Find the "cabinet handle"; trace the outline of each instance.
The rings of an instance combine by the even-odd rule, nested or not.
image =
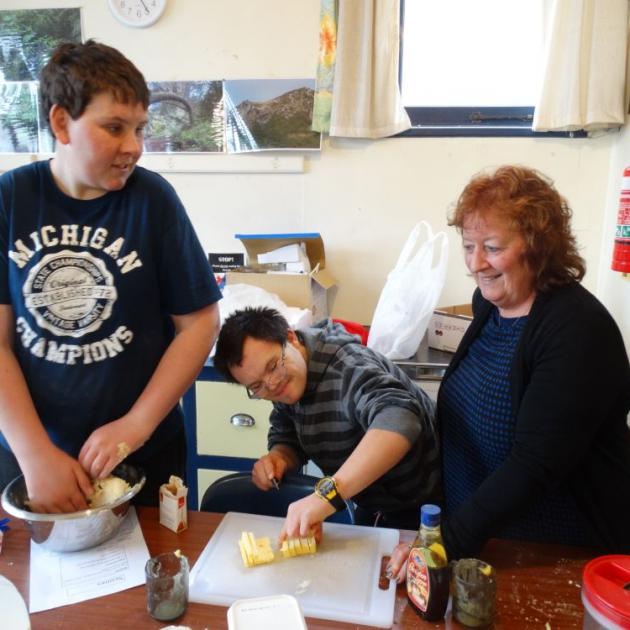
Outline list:
[[[231,416],[230,423],[234,426],[246,427],[250,427],[255,425],[255,419],[251,415],[243,413],[238,413]]]

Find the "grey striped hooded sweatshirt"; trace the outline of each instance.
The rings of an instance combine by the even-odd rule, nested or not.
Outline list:
[[[373,511],[391,512],[410,508],[438,498],[440,489],[440,470],[438,442],[435,426],[435,406],[432,400],[407,377],[399,367],[381,355],[362,345],[357,337],[347,333],[343,327],[328,320],[297,333],[308,352],[308,372],[305,392],[298,404],[290,405],[275,403],[270,418],[268,449],[277,444],[286,444],[296,451],[304,464],[311,458],[326,475],[333,475],[351,454],[368,430],[374,428],[396,432],[407,438],[414,445],[398,464],[352,499],[361,507]]]

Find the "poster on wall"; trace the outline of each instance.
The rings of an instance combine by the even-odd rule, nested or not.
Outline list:
[[[38,82],[18,81],[17,82],[0,82],[0,152],[25,152],[34,153],[38,152]]]
[[[175,152],[224,152],[225,143],[224,134],[223,88],[221,81],[173,81],[157,82],[153,81],[148,83],[150,91],[149,122],[145,130],[144,148],[147,153],[164,152],[168,153]]]
[[[52,139],[39,109],[38,83],[41,70],[48,60],[51,52],[62,41],[81,42],[80,8],[63,9],[11,10],[0,10],[0,152],[47,152],[52,150]]]
[[[272,150],[320,150],[321,134],[311,130],[315,79],[261,79],[257,80],[152,81],[148,83],[150,89],[149,122],[145,131],[145,152],[150,153],[235,153]],[[53,49],[62,41],[82,42],[80,8],[48,9],[0,10],[0,153],[50,153],[54,151],[54,143],[41,108],[39,76]]]
[[[224,102],[227,152],[234,153],[269,150],[319,150],[321,145],[321,134],[311,130],[315,79],[262,79],[260,80],[224,80]]]

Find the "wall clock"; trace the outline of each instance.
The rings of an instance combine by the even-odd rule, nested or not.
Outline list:
[[[109,8],[112,14],[122,23],[127,26],[143,28],[154,24],[161,16],[165,10],[167,4],[167,0],[108,0]]]

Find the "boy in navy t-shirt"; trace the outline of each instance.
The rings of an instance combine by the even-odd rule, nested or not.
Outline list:
[[[144,468],[148,482],[138,498],[144,504],[157,504],[159,486],[172,474],[185,474],[185,438],[179,399],[197,375],[215,340],[219,328],[218,305],[220,294],[203,251],[173,186],[160,176],[135,165],[141,156],[150,94],[141,72],[117,50],[90,40],[84,44],[63,44],[55,49],[40,78],[43,107],[56,140],[55,157],[6,172],[0,179],[0,488],[23,471],[32,506],[36,511],[67,512],[85,508],[93,479],[105,477],[123,458]]]

